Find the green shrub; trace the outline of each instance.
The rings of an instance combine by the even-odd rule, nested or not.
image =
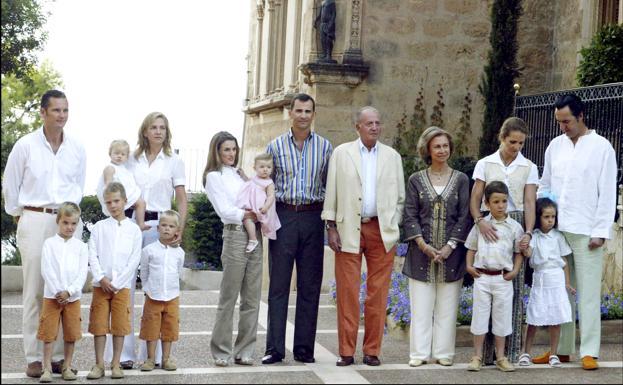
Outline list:
[[[9,250],[7,252],[7,258],[2,261],[2,265],[17,266],[22,266],[21,255],[18,248],[13,248],[15,249]]]
[[[93,225],[97,222],[101,220],[106,218],[101,209],[101,205],[96,195],[92,195],[88,196],[84,196],[81,202],[80,201],[81,216],[84,226],[82,236],[83,242],[88,242],[90,235],[89,227]]]
[[[222,270],[222,265],[220,257],[223,243],[222,238],[223,224],[208,199],[206,193],[201,193],[193,195],[189,202],[187,224],[183,240],[183,244],[186,252],[195,256],[196,262],[193,266],[203,265],[204,266],[211,266],[218,270]]]
[[[610,24],[603,27],[594,35],[589,46],[581,49],[580,52],[582,58],[578,67],[576,78],[579,86],[589,86],[608,83],[623,82],[623,25]]]

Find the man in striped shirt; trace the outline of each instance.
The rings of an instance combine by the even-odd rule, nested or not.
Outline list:
[[[268,325],[266,354],[262,361],[263,365],[282,361],[285,356],[285,340],[289,294],[293,265],[296,260],[297,272],[297,298],[293,352],[295,360],[306,363],[314,362],[314,349],[319,301],[323,270],[324,238],[324,228],[321,216],[323,205],[328,164],[332,151],[331,142],[310,130],[315,114],[315,102],[308,94],[298,94],[292,100],[289,114],[292,124],[290,131],[273,140],[267,147],[267,152],[272,154],[275,167],[273,178],[276,188],[277,211],[282,227],[277,233],[277,239],[269,242],[269,269],[270,279],[268,303]]]

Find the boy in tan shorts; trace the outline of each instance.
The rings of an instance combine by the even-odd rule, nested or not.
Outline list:
[[[104,361],[103,357],[107,333],[111,333],[113,337],[113,356],[111,364],[112,379],[124,378],[124,374],[120,366],[120,359],[124,337],[132,332],[130,324],[130,286],[139,263],[142,243],[142,235],[138,226],[124,215],[124,206],[127,200],[124,186],[117,182],[111,182],[104,190],[104,199],[106,207],[111,216],[98,222],[93,226],[89,243],[89,262],[93,278],[93,296],[90,311],[89,332],[94,335],[94,340],[96,363],[87,376],[88,379],[97,379],[104,376]]]
[[[159,236],[159,241],[150,244],[142,250],[140,275],[145,293],[145,301],[141,323],[139,338],[147,341],[147,359],[140,369],[144,371],[151,371],[156,366],[154,362],[157,340],[162,340],[162,368],[166,370],[177,370],[176,364],[169,358],[173,342],[178,340],[179,332],[179,299],[180,291],[179,282],[183,266],[185,254],[181,247],[175,247],[169,246],[179,228],[181,217],[176,211],[168,210],[160,215],[158,228]]]
[[[74,202],[63,202],[58,210],[56,221],[58,225],[58,231],[56,235],[45,240],[42,250],[41,267],[41,273],[44,283],[43,303],[37,335],[37,339],[44,342],[43,357],[43,372],[40,378],[40,382],[47,383],[52,381],[52,357],[53,345],[58,335],[59,323],[62,319],[64,338],[64,361],[61,374],[64,380],[76,380],[76,374],[71,368],[75,342],[81,339],[80,300],[83,286],[86,280],[88,269],[88,253],[86,244],[73,237],[80,220],[80,209]]]

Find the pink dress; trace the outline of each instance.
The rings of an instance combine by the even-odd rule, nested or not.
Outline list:
[[[266,190],[273,182],[271,178],[263,179],[256,176],[244,183],[238,194],[236,202],[236,206],[240,208],[252,210],[256,215],[261,225],[262,233],[268,238],[273,240],[276,239],[276,232],[281,226],[279,219],[276,212],[275,204],[271,205],[266,214],[262,214],[260,210],[263,207],[267,197]]]

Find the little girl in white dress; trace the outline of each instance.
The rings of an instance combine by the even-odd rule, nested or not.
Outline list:
[[[570,284],[570,273],[566,258],[572,252],[563,235],[557,229],[557,207],[554,201],[548,198],[539,198],[536,203],[536,217],[535,230],[528,249],[524,252],[524,256],[529,257],[530,266],[534,269],[533,282],[527,309],[527,322],[528,326],[523,354],[520,355],[518,365],[523,366],[531,366],[531,359],[530,354],[535,334],[538,326],[548,326],[550,337],[550,347],[549,366],[554,367],[561,367],[561,362],[556,353],[560,334],[560,325],[573,321],[567,290],[575,295],[575,290]]]

